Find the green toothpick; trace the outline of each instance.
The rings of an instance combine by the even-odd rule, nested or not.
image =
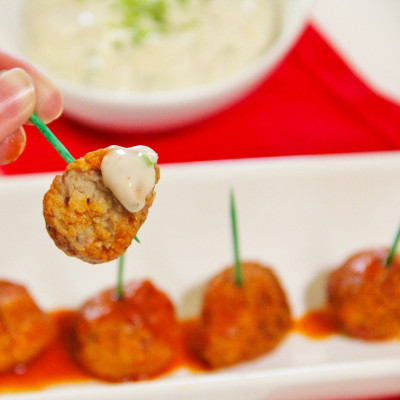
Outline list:
[[[117,284],[116,287],[116,296],[117,300],[122,300],[123,296],[123,278],[124,262],[124,258],[125,260],[124,254],[119,257],[118,262]]]
[[[386,259],[384,263],[385,266],[388,267],[390,266],[396,253],[396,251],[400,238],[400,228],[399,228],[391,248]]]
[[[232,188],[230,191],[230,210],[232,230],[233,243],[235,264],[234,267],[235,277],[234,275],[235,280],[235,284],[238,288],[243,285],[243,280],[241,264],[239,253],[238,235],[237,230],[237,224],[236,211],[234,193]]]
[[[34,112],[30,118],[31,121],[36,127],[50,143],[53,147],[59,154],[68,164],[75,160],[65,147],[56,137]]]

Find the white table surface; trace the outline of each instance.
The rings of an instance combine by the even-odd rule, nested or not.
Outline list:
[[[344,57],[348,63],[372,88],[394,100],[400,104],[400,0],[316,0],[312,17],[312,21]]]

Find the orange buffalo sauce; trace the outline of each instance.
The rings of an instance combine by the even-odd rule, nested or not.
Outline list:
[[[59,333],[57,337],[54,341],[39,358],[28,365],[23,367],[18,367],[15,371],[2,374],[0,374],[0,394],[4,393],[30,391],[40,390],[53,385],[69,383],[80,383],[92,381],[97,381],[91,375],[83,370],[74,360],[71,353],[72,341],[72,326],[75,312],[63,310],[51,313],[57,324]],[[167,367],[156,375],[150,378],[153,379],[170,372],[180,367],[185,367],[195,371],[205,370],[204,365],[199,361],[187,350],[185,337],[193,323],[192,321],[186,321],[181,323],[180,341],[178,341],[174,359]]]
[[[181,366],[185,366],[193,371],[202,371],[211,370],[211,368],[204,363],[195,356],[188,346],[188,340],[194,328],[196,323],[196,319],[191,319],[180,322],[181,332],[181,345],[182,349],[181,358]]]
[[[71,357],[70,347],[71,335],[71,327],[72,319],[74,315],[74,311],[59,311],[51,313],[57,324],[59,333],[57,337],[53,342],[40,357],[25,367],[16,369],[16,371],[3,374],[0,375],[0,393],[5,392],[15,392],[31,390],[38,390],[53,384],[69,383],[73,383],[92,380],[92,378],[75,364]]]
[[[0,375],[0,393],[18,392],[39,390],[53,385],[69,383],[81,383],[97,380],[83,370],[73,359],[71,350],[72,344],[72,325],[75,312],[63,310],[51,313],[57,324],[59,333],[57,338],[41,356],[30,364],[13,372],[6,373]],[[315,339],[322,339],[339,331],[328,309],[323,309],[309,312],[294,322],[292,330]],[[180,323],[179,341],[178,341],[174,359],[166,368],[151,379],[159,377],[181,367],[189,368],[193,371],[205,371],[209,369],[191,353],[186,344],[188,336],[193,328],[195,320],[188,320]]]
[[[339,328],[331,311],[327,308],[323,308],[317,310],[309,311],[300,318],[294,322],[293,326],[293,330],[314,339],[322,339],[339,332]]]

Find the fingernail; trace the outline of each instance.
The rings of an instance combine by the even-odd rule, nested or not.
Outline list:
[[[8,164],[16,160],[24,150],[26,143],[26,136],[24,131],[21,127],[20,129],[14,132],[3,140],[0,144],[0,165]]]
[[[13,116],[23,112],[30,107],[34,107],[36,97],[33,82],[29,75],[23,70],[19,68],[15,68],[4,72],[0,75],[0,119],[13,117]]]

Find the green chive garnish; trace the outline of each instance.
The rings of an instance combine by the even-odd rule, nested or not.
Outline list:
[[[153,31],[162,32],[166,30],[166,24],[167,4],[165,0],[119,0],[117,4],[122,16],[116,26],[131,30],[133,42],[137,44],[143,41],[146,36]]]
[[[235,262],[234,269],[234,274],[235,284],[238,288],[243,285],[243,280],[242,271],[239,253],[238,235],[237,230],[237,222],[235,202],[234,193],[232,188],[230,191],[230,213],[231,217],[232,235],[233,239],[234,257]]]
[[[109,25],[113,28],[127,30],[130,34],[133,44],[140,45],[148,35],[154,33],[167,34],[172,32],[177,28],[168,19],[169,10],[173,3],[167,0],[118,0],[113,4],[113,8],[117,13],[117,19],[110,21]],[[175,0],[180,7],[185,7],[189,0]]]
[[[148,155],[144,154],[139,155],[145,160],[147,166],[149,166],[149,167],[154,165],[154,162],[150,159]]]

